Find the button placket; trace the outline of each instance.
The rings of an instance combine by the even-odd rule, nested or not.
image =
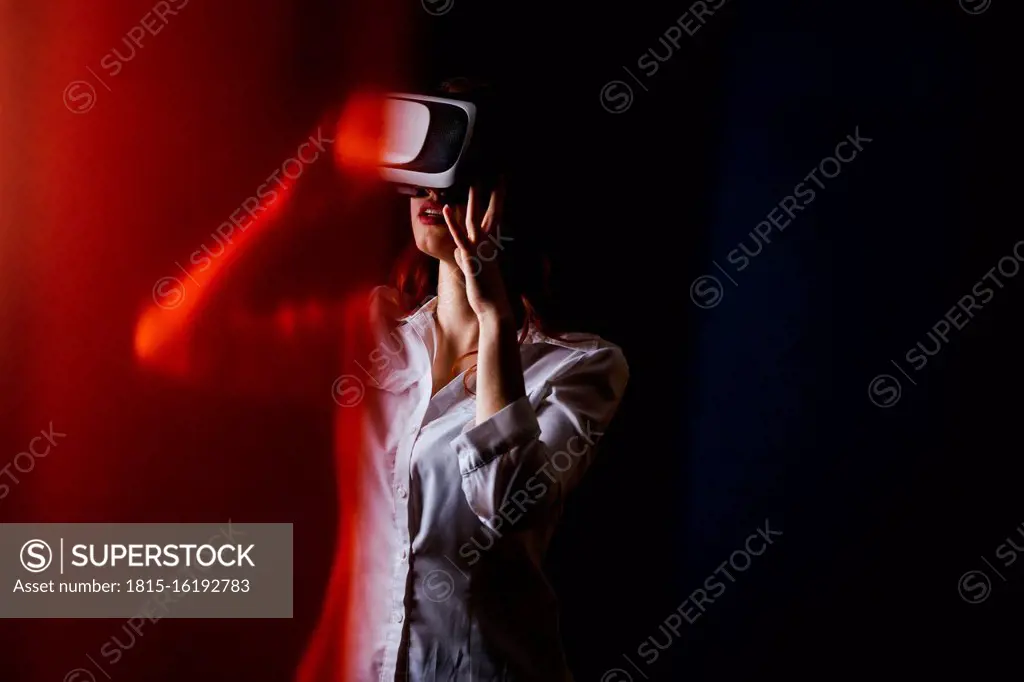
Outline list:
[[[394,517],[400,558],[395,563],[392,579],[391,621],[387,627],[387,641],[385,659],[381,672],[381,679],[393,680],[399,667],[399,658],[402,654],[404,645],[404,628],[406,601],[410,587],[409,583],[411,547],[410,543],[409,502],[412,475],[411,466],[412,454],[429,407],[432,376],[428,343],[420,329],[415,329],[422,343],[416,345],[413,351],[420,354],[419,368],[423,370],[417,385],[419,396],[408,432],[399,444],[392,472],[392,482],[394,497]]]
[[[409,519],[409,485],[411,481],[411,466],[412,454],[419,435],[429,402],[429,382],[433,380],[431,373],[426,371],[419,384],[419,388],[426,396],[426,401],[421,397],[414,416],[413,426],[399,447],[396,459],[394,473],[395,519],[400,550],[400,559],[395,564],[395,569],[393,573],[391,615],[389,627],[389,643],[386,649],[386,673],[389,679],[395,675],[403,648],[406,601],[409,590],[410,565],[408,560],[410,552]]]

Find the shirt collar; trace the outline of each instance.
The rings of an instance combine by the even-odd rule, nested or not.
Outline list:
[[[404,316],[397,318],[399,323],[407,323],[417,330],[422,334],[431,322],[431,318],[436,312],[439,298],[435,295],[428,299],[417,309]],[[547,342],[553,341],[537,329],[536,325],[531,324],[523,342],[524,344]],[[517,339],[522,332],[521,328],[517,333]]]
[[[438,298],[435,294],[413,311],[395,319],[399,323],[399,328],[405,327],[419,337],[427,356],[431,356],[435,332],[435,315],[438,303]],[[429,359],[425,368],[407,356],[408,365],[394,368],[381,383],[380,387],[390,392],[400,392],[420,380],[425,375],[430,376]],[[521,346],[545,343],[576,349],[584,349],[596,346],[596,338],[586,334],[567,334],[562,338],[551,338],[541,331],[532,323]],[[522,333],[518,330],[517,337]]]
[[[424,302],[420,307],[404,316],[397,318],[397,321],[402,322],[411,322],[415,318],[422,318],[423,316],[432,315],[436,310],[438,301],[438,297],[434,295]]]

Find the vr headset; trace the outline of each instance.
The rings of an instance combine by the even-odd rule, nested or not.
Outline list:
[[[395,185],[400,193],[415,196],[425,196],[428,190],[433,190],[452,203],[465,203],[470,185],[478,184],[488,189],[494,186],[500,169],[501,157],[492,127],[494,120],[486,103],[443,97],[405,93],[390,93],[385,97],[383,145],[378,170],[384,180]]]

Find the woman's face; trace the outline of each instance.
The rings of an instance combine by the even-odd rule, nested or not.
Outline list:
[[[420,251],[440,260],[453,260],[455,245],[442,212],[446,200],[434,190],[426,190],[427,195],[422,197],[414,196],[410,198],[410,209],[413,232],[416,244]],[[465,210],[464,206],[452,205],[453,210]]]

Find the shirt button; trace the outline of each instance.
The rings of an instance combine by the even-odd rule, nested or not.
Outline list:
[[[396,623],[400,623],[402,622],[404,618],[403,614],[399,612],[395,612],[394,614],[393,612],[393,621]]]
[[[403,486],[399,485],[396,489],[399,498],[404,499],[407,497],[407,492],[405,488]]]
[[[408,557],[408,552],[405,548],[401,552],[400,557],[402,561],[405,561]]]

